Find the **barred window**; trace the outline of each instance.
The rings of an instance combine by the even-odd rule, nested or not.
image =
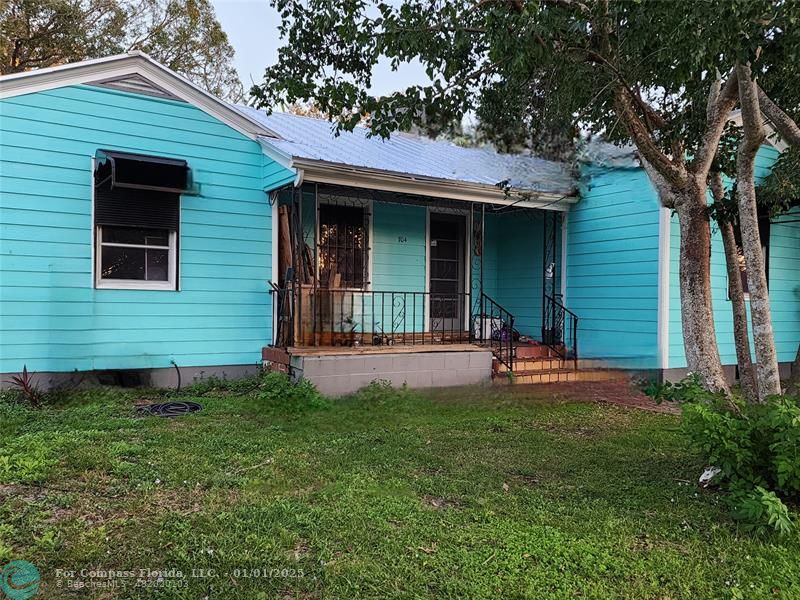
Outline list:
[[[363,289],[367,281],[367,243],[366,210],[362,207],[325,204],[319,208],[319,273],[321,286]]]

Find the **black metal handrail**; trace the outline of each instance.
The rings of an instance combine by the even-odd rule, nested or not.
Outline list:
[[[290,285],[283,289],[271,283],[275,315],[276,345],[285,347],[294,346],[366,346],[477,343],[490,349],[495,357],[512,370],[514,359],[514,316],[486,294],[480,294],[480,300],[473,305],[470,292],[448,294],[427,292],[393,291],[317,288],[306,286]]]
[[[513,372],[514,356],[514,315],[508,311],[488,296],[482,292],[478,314],[473,316],[475,340],[489,347],[496,358],[507,367],[509,371]]]
[[[284,290],[272,288],[279,328],[276,338],[282,346],[359,346],[441,344],[468,343],[473,341],[470,313],[470,293],[446,293],[320,288],[309,286],[291,286]]]
[[[562,359],[574,361],[574,366],[577,370],[578,350],[577,337],[579,320],[577,315],[568,309],[552,296],[545,295],[543,309],[542,343],[548,346]]]

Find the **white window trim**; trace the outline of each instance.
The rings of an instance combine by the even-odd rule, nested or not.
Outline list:
[[[152,246],[138,244],[102,243],[102,226],[95,226],[96,245],[95,260],[95,288],[100,289],[144,290],[177,291],[177,232],[170,230],[168,246]],[[101,277],[102,269],[102,248],[104,246],[162,249],[168,249],[168,281],[153,281],[118,279],[105,279]]]

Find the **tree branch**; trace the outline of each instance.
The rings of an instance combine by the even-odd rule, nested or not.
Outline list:
[[[758,98],[761,111],[769,120],[781,137],[789,144],[796,147],[800,147],[800,128],[795,121],[771,100],[759,85],[758,87]]]
[[[589,58],[605,67],[612,72],[619,82],[625,89],[636,104],[640,109],[644,117],[646,126],[650,132],[665,126],[666,122],[662,115],[649,104],[642,99],[640,94],[634,90],[621,73],[613,64],[600,54],[595,51],[574,47],[568,49],[585,52]]]
[[[618,87],[615,93],[615,102],[622,121],[642,156],[667,182],[676,187],[683,187],[687,181],[687,174],[685,169],[673,163],[657,146],[653,140],[647,128],[633,108],[631,99],[622,87]]]
[[[701,180],[705,180],[718,149],[719,143],[730,113],[736,105],[738,98],[738,76],[734,69],[723,86],[719,76],[714,82],[709,93],[706,130],[704,134],[700,148],[693,159],[691,169],[699,176]]]

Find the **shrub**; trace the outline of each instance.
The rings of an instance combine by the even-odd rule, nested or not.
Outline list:
[[[649,381],[644,385],[643,390],[645,394],[652,397],[659,403],[664,401],[683,402],[690,402],[703,400],[709,398],[709,393],[703,386],[699,375],[691,373],[683,380],[677,383],[667,382],[660,384],[654,381]]]
[[[304,379],[294,383],[286,373],[273,372],[262,376],[257,394],[258,398],[271,406],[286,412],[305,412],[311,410],[325,409],[330,407],[330,401],[322,396],[311,381]]]
[[[748,404],[738,399],[729,399],[703,390],[695,376],[680,383],[660,388],[661,397],[681,402],[683,411],[683,426],[693,445],[701,452],[707,463],[721,468],[717,481],[729,493],[727,498],[732,507],[734,516],[744,521],[751,527],[759,530],[771,528],[784,534],[794,528],[785,501],[796,502],[800,499],[800,403],[797,398],[782,396],[769,397],[764,404]]]
[[[397,405],[407,400],[411,397],[411,393],[405,385],[399,388],[393,387],[390,381],[382,379],[375,379],[366,386],[352,394],[352,398],[366,408],[378,406],[383,406],[388,404]]]

